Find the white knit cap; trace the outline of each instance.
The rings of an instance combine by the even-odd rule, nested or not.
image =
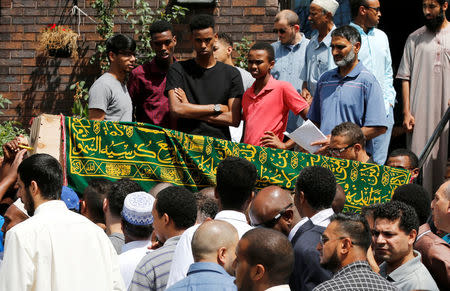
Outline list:
[[[335,13],[339,6],[339,4],[337,1],[333,0],[313,0],[311,4],[313,4],[317,5],[321,7],[325,10],[329,12],[334,16]]]
[[[22,202],[20,198],[19,198],[12,204],[14,205],[27,216],[29,217],[29,216],[25,208],[24,209],[24,204]]]
[[[152,209],[155,198],[146,192],[141,191],[128,194],[125,199],[124,202],[122,213],[121,213],[124,220],[131,224],[136,225],[149,225],[153,223]]]

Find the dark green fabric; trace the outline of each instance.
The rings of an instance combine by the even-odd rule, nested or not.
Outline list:
[[[400,185],[408,183],[410,179],[410,173],[405,170],[321,156],[235,143],[209,137],[191,135],[147,124],[122,122],[101,122],[65,117],[67,172],[68,183],[77,193],[82,193],[91,177],[105,177],[113,180],[127,177],[136,181],[147,191],[154,185],[162,181],[184,186],[193,191],[214,185],[216,169],[220,161],[229,156],[237,156],[247,159],[255,165],[258,171],[257,189],[270,185],[276,185],[293,190],[299,171],[306,166],[320,166],[328,168],[334,173],[338,183],[342,186],[347,195],[347,201],[344,211],[358,211],[361,206],[384,202],[390,199],[394,189]]]

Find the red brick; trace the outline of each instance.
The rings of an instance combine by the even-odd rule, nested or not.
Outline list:
[[[35,8],[37,4],[38,1],[30,0],[22,0],[20,1],[12,1],[13,3],[13,7],[31,8]],[[46,6],[41,6],[44,7]]]
[[[62,75],[69,75],[73,73],[74,69],[75,68],[69,67],[61,67],[58,69],[58,73]]]
[[[21,60],[22,66],[34,66],[32,67],[36,66],[36,58],[32,58],[34,59],[23,59]]]
[[[258,2],[258,0],[232,0],[232,6],[247,6],[245,7],[253,6],[257,6]]]
[[[35,51],[33,50],[16,50],[11,52],[11,58],[34,58],[35,54]]]
[[[36,34],[34,33],[11,33],[11,39],[17,41],[21,40],[26,41],[34,41],[35,39]]]
[[[1,59],[0,57],[0,66],[20,66],[21,62],[21,60],[19,59]]]
[[[248,31],[253,32],[263,32],[264,30],[264,29],[263,25],[255,24],[251,25],[250,24]]]
[[[3,48],[8,49],[21,49],[22,47],[22,42],[10,41],[8,42],[1,42],[1,43],[3,47]]]
[[[13,8],[9,9],[4,9],[4,11],[2,11],[2,17],[3,15],[8,16],[14,16],[23,15],[23,8]]]
[[[265,15],[265,8],[263,7],[252,7],[248,8],[244,8],[244,15]]]
[[[256,38],[256,40],[261,41],[269,41],[271,42],[276,41],[276,37],[275,34],[271,33],[257,33]]]

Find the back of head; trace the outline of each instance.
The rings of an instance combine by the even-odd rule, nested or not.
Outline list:
[[[194,194],[196,200],[197,206],[197,222],[200,223],[204,221],[209,218],[214,219],[214,218],[218,212],[218,207],[217,200],[207,196],[201,192],[198,192]]]
[[[250,51],[255,50],[262,50],[266,51],[268,57],[268,61],[270,62],[274,60],[274,50],[271,44],[263,42],[256,42],[250,49]]]
[[[227,45],[233,47],[233,41],[231,35],[227,33],[223,32],[219,32],[218,35],[218,40],[221,41]]]
[[[331,35],[333,37],[341,37],[347,39],[354,46],[357,42],[361,43],[361,36],[357,29],[349,25],[345,25],[340,27],[339,27],[334,30],[333,31]]]
[[[309,167],[306,167],[300,171],[296,184],[296,190],[297,196],[300,191],[304,192],[304,196],[309,205],[316,211],[323,209],[330,208],[332,204],[336,191],[336,180],[333,173],[329,170],[325,168],[318,166],[313,166]]]
[[[419,221],[418,217],[416,213],[412,207],[402,202],[398,201],[391,201],[380,206],[375,209],[374,215],[374,219],[386,219],[392,222],[400,218],[399,224],[399,228],[407,234],[409,234],[412,230],[416,230],[418,232],[419,225]]]
[[[153,37],[154,34],[158,33],[162,33],[168,31],[169,31],[173,34],[172,35],[174,34],[174,30],[172,24],[164,20],[158,20],[154,22],[153,22],[151,26],[150,27],[150,35]]]
[[[275,20],[275,22],[279,22],[280,20],[284,19],[286,20],[288,25],[300,25],[300,23],[299,18],[297,13],[291,10],[287,9],[281,11],[276,15]]]
[[[88,182],[88,186],[85,189],[83,193],[83,199],[85,202],[90,218],[95,223],[105,223],[103,208],[103,202],[107,195],[110,191],[113,184],[111,181],[104,178],[94,178]]]
[[[418,217],[420,225],[425,224],[431,212],[430,203],[431,205],[431,200],[429,195],[425,189],[421,186],[416,184],[408,184],[397,187],[392,197],[392,201],[399,201],[404,203],[412,207],[415,211]]]
[[[332,203],[332,208],[335,213],[341,213],[344,208],[346,200],[346,192],[345,194],[343,187],[338,184],[336,184],[336,193]]]
[[[122,34],[117,34],[107,39],[106,44],[106,53],[112,52],[116,54],[118,54],[121,52],[134,52],[136,49],[136,42],[130,37],[126,35]]]
[[[173,186],[174,186],[173,184],[166,182],[162,182],[160,183],[159,183],[154,186],[149,190],[149,194],[156,198],[157,194],[162,190],[168,187]]]
[[[193,16],[190,22],[190,29],[192,33],[195,30],[201,30],[209,28],[211,28],[214,30],[215,25],[215,21],[213,16],[212,15],[204,14],[199,14]]]
[[[350,4],[351,14],[352,19],[354,19],[358,16],[359,12],[359,8],[362,6],[366,6],[365,7],[369,6],[367,2],[367,0],[350,0]]]
[[[165,213],[173,220],[174,224],[177,229],[186,229],[195,224],[196,219],[197,215],[197,207],[195,198],[192,192],[182,187],[178,186],[171,186],[160,191],[156,198],[156,208],[157,212],[160,217]]]
[[[192,252],[195,262],[204,261],[210,261],[217,262],[217,253],[220,248],[225,248],[234,253],[236,249],[230,249],[235,247],[239,239],[237,231],[230,223],[218,220],[211,220],[201,224],[194,234],[191,244],[192,246]]]
[[[138,183],[127,178],[123,178],[115,182],[114,182],[107,196],[109,204],[109,210],[114,216],[119,217],[122,210],[125,197],[130,193],[144,191]]]
[[[42,198],[45,200],[55,200],[60,199],[60,195],[62,190],[63,178],[62,168],[58,160],[47,154],[35,154],[22,161],[17,170],[21,180],[26,188],[32,183],[30,182],[35,181],[40,190]]]
[[[279,232],[271,229],[263,228],[255,228],[245,233],[241,240],[246,240],[248,243],[248,247],[245,255],[249,265],[253,266],[257,264],[263,265],[271,286],[287,284],[294,267],[294,254],[292,246],[286,236]]]
[[[250,198],[255,185],[257,173],[256,168],[252,163],[244,159],[236,157],[228,157],[220,162],[217,168],[216,181],[217,185],[216,187],[222,208],[228,210],[236,210],[241,211],[245,206],[245,204]]]
[[[395,157],[404,156],[408,157],[410,164],[411,169],[419,168],[418,167],[419,163],[417,155],[410,150],[402,148],[398,149],[396,149],[391,152],[388,156],[388,160],[390,156],[391,157]]]
[[[371,231],[367,222],[363,215],[355,214],[347,214],[339,213],[334,215],[330,219],[330,223],[335,221],[338,225],[337,231],[338,231],[340,236],[347,237],[351,238],[353,246],[361,248],[366,253],[371,244]]]
[[[331,133],[332,136],[341,136],[346,137],[348,145],[357,143],[360,144],[364,149],[365,145],[365,137],[361,129],[358,125],[351,122],[345,122],[338,125],[334,128],[333,129]]]

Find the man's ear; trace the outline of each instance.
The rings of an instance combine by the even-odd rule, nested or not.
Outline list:
[[[296,32],[299,32],[300,30],[300,25],[296,24],[293,25],[293,26]]]
[[[84,216],[86,216],[87,212],[86,200],[85,202],[85,200],[81,200],[80,203],[80,214]]]
[[[32,195],[34,198],[38,193],[39,195],[39,188],[36,182],[34,180],[32,181],[31,182],[29,188]]]
[[[265,268],[263,265],[259,264],[256,265],[251,267],[250,272],[250,277],[252,281],[258,281],[262,279],[265,273]]]
[[[225,247],[221,247],[217,252],[217,261],[219,265],[223,267],[225,265],[227,253],[227,249]]]
[[[232,46],[228,46],[227,49],[227,55],[230,56],[231,56],[233,49],[233,47]]]
[[[110,62],[113,62],[115,60],[116,56],[117,55],[113,52],[111,51],[107,53],[109,54],[108,55]]]
[[[355,54],[359,54],[358,53],[361,47],[361,43],[359,42],[357,42],[353,45],[355,49]]]
[[[174,43],[175,46],[177,44],[177,40],[176,35],[173,35],[173,39],[172,40]]]
[[[354,151],[361,151],[362,149],[362,148],[361,144],[357,143],[352,147],[356,150]]]
[[[408,244],[412,246],[416,240],[417,234],[417,232],[414,228],[409,234]]]
[[[348,238],[344,238],[340,243],[340,250],[339,250],[341,254],[346,255],[350,250],[352,246],[352,243],[350,239]]]
[[[104,213],[107,213],[109,208],[109,202],[107,198],[104,198],[103,203],[103,204],[102,208]]]

